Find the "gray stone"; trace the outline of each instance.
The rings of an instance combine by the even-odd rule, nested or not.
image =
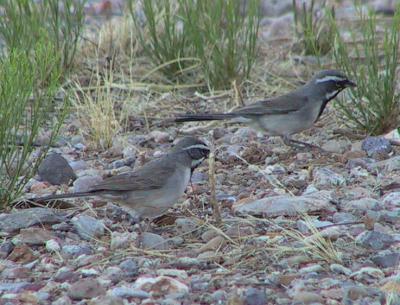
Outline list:
[[[333,139],[326,142],[322,145],[322,150],[323,148],[326,152],[327,151],[335,153],[343,153],[349,150],[351,146],[351,142],[347,140],[343,139],[338,140],[334,139]]]
[[[90,278],[85,278],[87,279],[82,279],[76,282],[71,285],[68,291],[68,295],[71,299],[76,300],[89,299],[102,295],[104,295],[106,291],[105,290],[100,284],[97,280]]]
[[[375,231],[365,231],[357,236],[356,241],[356,243],[363,247],[368,248],[375,250],[379,250],[384,249],[389,247],[396,242],[393,236],[383,233]]]
[[[18,293],[28,288],[32,285],[32,283],[26,282],[21,282],[5,283],[0,282],[0,292],[5,293]]]
[[[367,153],[368,157],[373,157],[371,158],[382,160],[382,159],[386,159],[391,151],[392,151],[392,147],[389,140],[383,137],[367,137],[362,143],[362,149]]]
[[[333,222],[336,223],[352,222],[356,221],[356,217],[352,214],[350,213],[340,212],[336,212],[332,217]]]
[[[308,233],[310,229],[309,223],[308,223],[303,220],[298,220],[296,224],[300,232],[304,233]],[[322,228],[326,226],[332,225],[332,222],[326,221],[321,221],[317,219],[310,221],[312,226],[316,228]]]
[[[112,250],[119,249],[123,249],[128,248],[131,244],[136,242],[137,237],[138,237],[136,233],[132,232],[112,232],[111,237],[110,249]]]
[[[63,221],[65,213],[46,208],[33,208],[21,210],[10,214],[4,214],[0,215],[0,231],[10,232],[29,227],[39,224],[58,223]]]
[[[124,305],[124,303],[123,299],[115,296],[109,295],[105,295],[107,296],[100,296],[89,301],[88,304],[89,305]]]
[[[172,266],[179,269],[185,269],[196,268],[201,269],[205,266],[204,262],[203,262],[196,258],[186,257],[177,257],[172,263],[171,261],[171,266]]]
[[[131,298],[146,299],[151,297],[150,293],[147,292],[139,289],[135,289],[130,287],[126,287],[124,286],[122,287],[116,287],[111,290],[111,295],[125,299],[126,298]]]
[[[160,235],[148,232],[144,232],[141,237],[141,244],[142,248],[147,249],[163,250],[167,250],[168,248],[168,242],[161,236]]]
[[[340,274],[349,275],[352,273],[351,269],[347,268],[342,265],[338,264],[331,264],[330,266],[330,270],[333,272]]]
[[[221,289],[219,290],[217,290],[212,293],[211,296],[212,301],[213,301],[217,304],[221,304],[225,302],[227,299],[227,292]]]
[[[44,180],[54,185],[68,184],[71,181],[75,180],[76,176],[73,170],[66,159],[59,154],[53,153],[47,156],[40,165],[38,169],[38,173],[42,180]]]
[[[186,217],[184,218],[177,218],[175,221],[175,230],[176,228],[178,234],[184,234],[193,233],[198,229],[200,225],[198,220],[194,218]]]
[[[74,181],[73,185],[74,191],[75,192],[83,192],[87,191],[93,186],[99,183],[103,180],[102,177],[93,175],[86,175],[81,177],[80,177]]]
[[[10,254],[14,247],[14,244],[10,241],[6,240],[8,241],[3,241],[0,245],[0,259],[6,259],[9,254]]]
[[[116,169],[120,168],[125,166],[132,167],[134,166],[135,160],[134,158],[125,158],[127,159],[122,159],[114,161],[111,164],[111,168]]]
[[[399,223],[400,219],[400,209],[397,209],[393,211],[382,211],[380,215],[380,219],[378,220],[390,223],[395,224]]]
[[[343,185],[347,184],[345,178],[341,175],[328,168],[324,167],[325,168],[316,168],[313,172],[313,176],[314,178],[313,183],[318,187],[329,187],[334,186],[334,187]]]
[[[382,206],[381,202],[375,199],[371,198],[360,198],[362,199],[358,199],[345,202],[341,204],[342,209],[346,211],[350,211],[359,210],[363,211],[372,210],[379,210],[383,207]]]
[[[396,208],[400,207],[400,192],[393,192],[388,194],[383,197],[383,204],[388,208]]]
[[[293,216],[300,212],[305,213],[319,211],[328,211],[335,212],[336,210],[333,204],[331,203],[332,199],[332,193],[328,191],[318,191],[307,195],[299,196],[293,197],[295,196],[282,195],[269,197],[245,203],[233,204],[233,210],[235,213],[266,216],[268,217],[285,215],[286,216]]]
[[[64,295],[58,298],[50,304],[55,305],[72,305],[72,301],[71,300],[68,296]]]
[[[249,305],[262,305],[267,304],[267,297],[264,289],[260,289],[251,287],[244,292],[244,304]]]
[[[82,244],[84,245],[66,245],[62,246],[61,254],[68,256],[66,257],[76,257],[82,255],[82,254],[89,255],[93,254],[93,252],[92,248],[88,245]]]
[[[359,281],[365,281],[371,279],[371,278],[376,279],[381,279],[385,277],[383,271],[377,268],[368,267],[364,267],[359,270],[351,274],[350,277],[355,279]]]
[[[127,277],[136,277],[139,273],[139,268],[138,263],[134,260],[130,258],[131,259],[127,259],[120,263],[119,266],[124,273],[124,276]]]
[[[351,169],[355,168],[360,167],[367,170],[371,171],[374,167],[376,163],[376,160],[371,158],[356,158],[347,161],[346,166],[347,169]]]
[[[71,167],[74,171],[78,171],[87,169],[88,167],[87,168],[87,163],[83,160],[75,160],[77,161],[72,161],[69,163]]]
[[[169,142],[171,138],[169,134],[167,132],[156,130],[149,132],[148,137],[149,139],[153,139],[156,143],[160,144],[167,143]]]
[[[12,241],[15,245],[23,243],[23,244],[32,245],[43,245],[47,242],[46,241],[50,240],[54,238],[51,231],[45,229],[39,228],[29,228],[25,229],[21,229],[20,233],[14,237],[13,237]]]
[[[373,256],[372,256],[371,260],[378,266],[382,268],[391,268],[399,265],[400,259],[400,253],[388,250],[384,250]]]
[[[80,215],[73,218],[72,218],[71,222],[77,231],[80,237],[86,240],[90,240],[101,236],[104,235],[104,222],[93,217],[85,215]]]

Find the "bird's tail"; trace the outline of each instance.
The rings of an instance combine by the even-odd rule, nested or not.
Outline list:
[[[90,192],[75,192],[77,193],[72,193],[58,194],[41,197],[38,197],[26,199],[27,201],[36,202],[44,202],[53,200],[69,198],[84,197],[96,195],[94,193]]]
[[[221,120],[230,119],[236,116],[235,114],[227,113],[214,113],[212,114],[191,114],[179,115],[174,118],[174,121],[177,122],[200,121],[206,121]]]

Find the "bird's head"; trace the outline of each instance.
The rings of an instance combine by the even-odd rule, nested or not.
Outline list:
[[[185,152],[190,158],[192,171],[198,166],[207,158],[210,152],[210,148],[202,141],[194,137],[186,137],[180,140],[179,140],[177,144],[173,148],[172,152]]]
[[[340,92],[348,87],[354,87],[357,85],[347,77],[343,72],[336,70],[322,70],[313,77],[309,83],[314,90],[321,94],[323,94],[326,99],[329,100],[333,98]]]

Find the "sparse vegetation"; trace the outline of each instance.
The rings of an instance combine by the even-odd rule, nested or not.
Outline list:
[[[61,102],[61,105],[54,105],[54,96],[59,89],[60,75],[59,59],[55,56],[56,52],[52,46],[41,39],[33,46],[31,56],[21,50],[16,49],[9,52],[8,56],[2,58],[0,65],[0,185],[0,207],[8,204],[18,196],[29,179],[34,175],[41,160],[45,155],[49,146],[42,147],[41,156],[32,161],[30,157],[35,148],[34,144],[38,137],[41,130],[45,125],[52,133],[49,145],[53,141],[63,121],[65,113],[65,102]]]
[[[391,24],[379,19],[373,11],[366,12],[360,8],[358,10],[360,19],[359,24],[351,33],[351,43],[345,40],[341,34],[338,24],[332,20],[332,26],[336,34],[334,56],[339,67],[357,83],[357,87],[351,90],[350,98],[336,103],[346,119],[347,124],[371,135],[379,135],[389,131],[398,126],[400,109],[399,96],[396,86],[398,81],[397,74],[399,51],[400,10],[398,5]]]
[[[211,89],[223,89],[231,86],[231,82],[235,80],[239,82],[248,77],[255,60],[257,52],[256,44],[259,25],[258,0],[247,1],[247,6],[243,7],[240,1],[230,0],[216,0],[194,1],[189,0],[167,1],[159,1],[143,0],[142,5],[144,18],[141,18],[135,5],[137,1],[130,1],[130,8],[140,40],[146,54],[171,81],[180,81],[184,78],[189,78],[191,83],[198,83],[200,87],[205,84]]]
[[[334,33],[329,25],[329,15],[334,18],[335,14],[334,7],[326,8],[326,1],[321,1],[318,8],[315,7],[315,0],[308,1],[310,2],[293,0],[293,7],[294,21],[296,34],[300,41],[305,55],[312,55],[319,56],[327,54],[332,49],[334,40]],[[328,10],[330,14],[326,14],[326,10]],[[301,4],[297,3],[301,1]]]
[[[113,76],[111,69],[103,71],[101,74],[98,69],[93,74],[88,88],[84,88],[80,85],[77,82],[74,89],[75,92],[74,105],[77,111],[77,115],[83,127],[82,132],[83,134],[95,148],[105,149],[109,148],[112,144],[116,134],[122,130],[123,122],[124,118],[117,115],[115,109],[115,101],[112,90]]]
[[[63,0],[32,1],[28,0],[21,0],[17,1],[9,0],[3,0],[2,5],[3,11],[0,20],[0,37],[5,43],[6,48],[1,51],[10,52],[16,49],[31,52],[35,47],[36,43],[40,37],[45,36],[55,52],[60,53],[60,64],[66,72],[72,68],[73,62],[84,21],[84,7],[85,1]]]

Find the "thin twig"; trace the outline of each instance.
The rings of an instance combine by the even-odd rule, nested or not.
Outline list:
[[[213,213],[216,221],[219,224],[221,221],[221,216],[219,206],[216,197],[216,187],[215,166],[215,156],[214,151],[211,151],[209,155],[209,177],[210,197],[210,202],[213,209]]]

